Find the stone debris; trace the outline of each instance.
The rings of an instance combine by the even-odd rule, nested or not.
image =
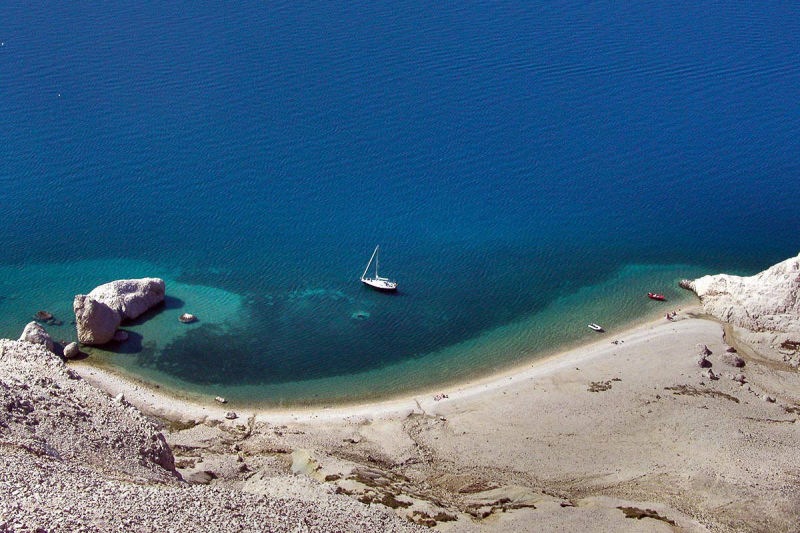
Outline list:
[[[304,485],[301,478],[288,477],[280,482],[288,494],[257,494],[211,484],[218,474],[205,468],[187,476],[187,484],[176,471],[173,455],[162,434],[135,408],[103,393],[75,376],[59,357],[39,345],[2,339],[0,345],[0,446],[0,532],[66,531],[91,532],[145,531],[286,532],[302,531],[393,532],[422,532],[428,530],[401,519],[384,506],[367,506],[343,494],[336,494],[321,487]],[[243,461],[234,468],[242,474],[250,470]]]
[[[707,356],[712,354],[711,350],[704,344],[697,344],[696,347],[698,356],[703,357]]]
[[[740,368],[745,366],[745,361],[740,357],[734,353],[724,353],[721,357],[722,362],[734,367]]]
[[[703,356],[701,356],[697,361],[697,365],[702,368],[709,368],[713,365],[712,364],[708,359]]]

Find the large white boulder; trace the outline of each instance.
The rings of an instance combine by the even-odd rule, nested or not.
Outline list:
[[[705,312],[734,325],[756,332],[768,331],[779,332],[800,332],[800,254],[775,265],[753,276],[743,277],[724,274],[705,276],[689,282],[682,282],[682,286],[694,291],[700,298]]]
[[[108,343],[112,339],[121,322],[121,315],[107,305],[87,295],[76,295],[73,304],[76,320],[78,339],[82,344],[97,345]]]
[[[21,336],[18,340],[21,341],[25,341],[31,343],[44,345],[49,351],[54,352],[54,345],[51,337],[41,325],[34,321],[32,321],[26,325]]]
[[[165,281],[159,278],[143,278],[137,279],[116,280],[99,286],[91,291],[88,296],[118,312],[122,320],[135,319],[154,306],[164,301],[165,297]]]

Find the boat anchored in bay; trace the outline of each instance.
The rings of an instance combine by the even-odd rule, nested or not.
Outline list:
[[[396,291],[398,286],[397,282],[384,277],[380,277],[378,273],[379,251],[379,246],[376,247],[360,279],[362,283],[380,291]],[[375,263],[375,273],[374,277],[367,277],[367,273],[374,259]]]

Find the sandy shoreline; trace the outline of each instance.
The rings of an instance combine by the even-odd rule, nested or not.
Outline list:
[[[128,402],[148,414],[175,421],[202,421],[208,419],[224,419],[227,412],[234,410],[240,418],[255,416],[256,421],[277,423],[340,419],[355,417],[381,417],[432,409],[437,406],[475,396],[523,381],[531,380],[594,358],[601,358],[620,346],[611,342],[617,340],[630,343],[640,341],[664,331],[673,324],[690,316],[699,311],[699,307],[694,306],[683,309],[673,321],[667,321],[664,317],[635,324],[619,332],[600,334],[599,339],[513,366],[488,376],[446,386],[422,390],[415,393],[385,400],[370,400],[334,406],[263,407],[220,404],[212,401],[204,401],[157,388],[151,384],[90,363],[77,361],[70,364],[87,381],[112,396],[122,393]],[[447,394],[446,398],[439,400],[433,398],[440,394]]]
[[[358,501],[390,507],[401,518],[444,531],[726,531],[791,531],[800,512],[799,474],[786,466],[800,463],[797,435],[800,419],[800,373],[779,361],[769,361],[719,322],[697,314],[698,307],[685,308],[675,320],[655,319],[623,331],[601,335],[594,341],[481,379],[397,399],[336,407],[246,409],[236,405],[209,405],[171,395],[82,362],[67,363],[89,382],[112,396],[123,393],[127,402],[165,421],[159,426],[174,454],[178,470],[185,480],[259,494],[284,495],[289,475],[313,489],[348,495]],[[736,367],[726,357],[735,345],[746,366]],[[698,345],[709,347],[708,360],[698,366]],[[239,416],[231,421],[224,416],[231,409]],[[286,495],[306,499],[305,490]],[[449,397],[437,401],[438,392]]]

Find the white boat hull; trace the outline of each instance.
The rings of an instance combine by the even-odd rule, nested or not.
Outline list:
[[[397,290],[397,283],[386,279],[361,278],[362,283],[375,289],[383,291],[393,291]]]

